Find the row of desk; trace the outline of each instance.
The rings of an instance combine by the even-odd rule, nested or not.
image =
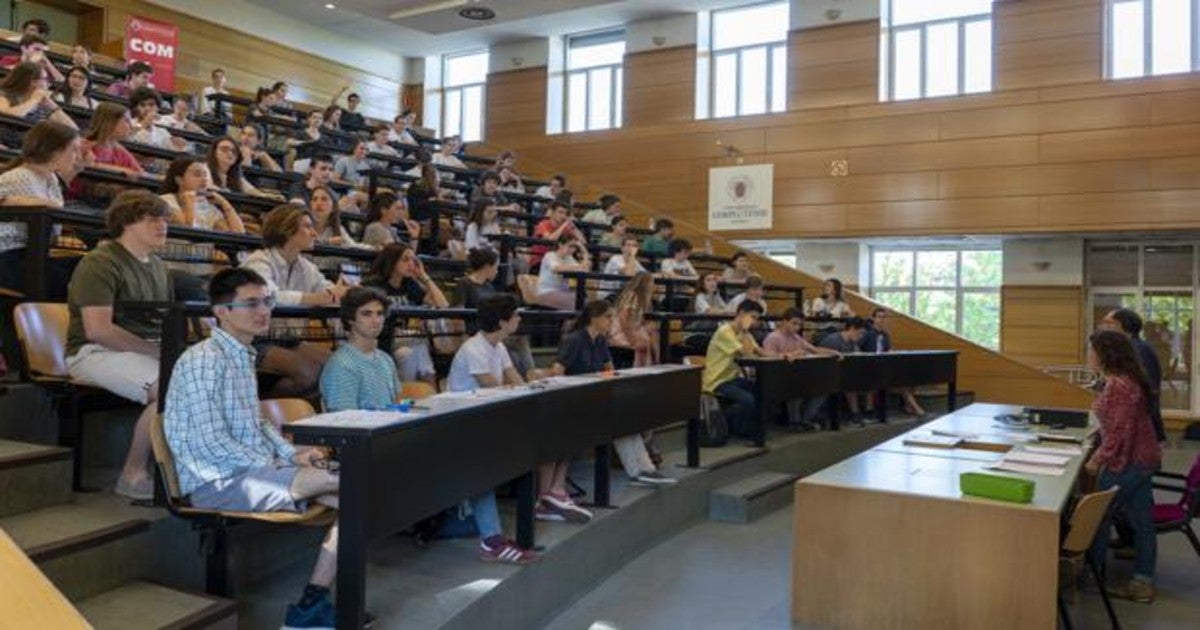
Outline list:
[[[1003,456],[1003,452],[962,447],[950,449],[906,445],[906,439],[935,430],[975,435],[990,448],[1023,448],[1019,433],[996,424],[996,415],[1021,413],[1021,407],[991,404],[972,404],[796,482],[791,613],[795,623],[825,628],[979,628],[983,629],[1048,628],[1055,627],[1060,525],[1072,497],[1088,449],[1070,459],[1062,476],[1000,472],[992,473],[1032,480],[1037,484],[1031,504],[1022,504],[964,496],[959,490],[959,475],[965,472],[985,472]],[[1086,429],[1056,430],[1082,439]]]

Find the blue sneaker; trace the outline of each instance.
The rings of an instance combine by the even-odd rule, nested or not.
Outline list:
[[[295,604],[289,605],[282,630],[321,629],[335,630],[336,622],[336,613],[334,605],[325,597],[305,609]]]

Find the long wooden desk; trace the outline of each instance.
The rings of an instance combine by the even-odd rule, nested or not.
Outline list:
[[[741,366],[755,369],[754,392],[757,403],[758,419],[753,438],[757,446],[764,446],[766,428],[778,415],[788,399],[828,395],[841,392],[876,391],[885,392],[889,389],[947,383],[947,410],[954,410],[957,393],[956,383],[957,351],[894,351],[886,353],[858,353],[845,355],[841,360],[826,356],[813,356],[791,361],[776,359],[749,358],[737,360]],[[886,404],[878,404],[877,417],[882,423],[887,421]],[[835,416],[833,425],[835,429],[841,424]]]
[[[682,420],[694,421],[699,412],[700,369],[675,365],[627,370],[616,376],[558,377],[542,383],[479,394],[470,392],[442,394],[421,401],[429,409],[399,414],[375,423],[329,423],[317,417],[285,426],[297,444],[333,446],[339,448],[340,471],[337,597],[338,628],[361,628],[365,601],[367,549],[370,543],[394,533],[469,496],[483,492],[508,479],[518,478],[518,542],[526,547],[533,545],[534,472],[540,462],[571,457],[582,450],[607,445],[615,438]]]
[[[993,420],[998,413],[1019,413],[1019,407],[975,403],[796,482],[792,596],[792,616],[795,623],[825,628],[1051,628],[1055,627],[1060,521],[1074,490],[1085,455],[1072,456],[1062,476],[1032,475],[987,470],[1003,453],[982,450],[925,448],[904,445],[906,436],[935,429],[974,433],[989,442],[1012,442],[1016,449],[1024,448]],[[962,496],[959,490],[959,474],[979,471],[1029,479],[1037,483],[1032,503],[1022,504]],[[1083,436],[1083,428],[1058,431]]]

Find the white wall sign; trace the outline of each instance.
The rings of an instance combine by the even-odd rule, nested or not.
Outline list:
[[[728,230],[768,230],[772,228],[773,200],[773,164],[709,168],[709,206],[708,227],[709,231]]]

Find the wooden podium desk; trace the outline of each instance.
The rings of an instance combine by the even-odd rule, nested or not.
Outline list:
[[[1003,455],[993,451],[906,446],[902,435],[796,482],[792,598],[792,619],[804,626],[827,628],[944,628],[1049,629],[1055,627],[1060,520],[1072,494],[1085,456],[1072,456],[1062,476],[1032,475],[984,470]],[[963,496],[959,490],[959,474],[972,470],[1032,479],[1037,485],[1032,503],[1020,504]],[[993,419],[997,413],[1018,413],[1022,408],[1002,405],[973,404],[908,432],[926,433],[934,429],[975,433],[988,442],[1004,442],[1006,437]],[[1084,429],[1057,431],[1082,436]]]

